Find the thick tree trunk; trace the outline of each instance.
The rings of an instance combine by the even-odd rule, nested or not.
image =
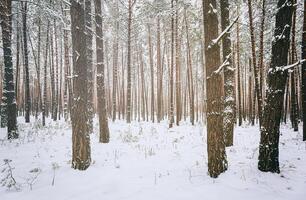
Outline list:
[[[13,68],[12,57],[12,28],[12,0],[4,0],[0,5],[0,12],[1,20],[0,20],[2,31],[2,37],[4,65],[4,83],[5,81],[3,95],[6,100],[6,110],[5,110],[7,117],[8,139],[15,139],[19,136],[17,131],[16,108],[15,94],[14,85]]]
[[[206,71],[207,79],[207,140],[208,162],[208,171],[210,176],[216,178],[223,172],[227,170],[227,162],[226,157],[224,136],[223,125],[223,98],[222,94],[223,86],[222,77],[219,70],[218,70],[221,64],[220,61],[220,49],[219,44],[213,42],[218,36],[218,18],[216,10],[217,4],[216,0],[203,0],[204,29]]]
[[[272,57],[267,79],[266,101],[263,112],[263,118],[261,128],[261,134],[259,150],[259,159],[258,166],[259,170],[267,172],[275,172],[279,173],[279,138],[281,114],[280,110],[282,109],[284,97],[285,86],[288,73],[286,70],[280,69],[288,64],[288,54],[290,42],[290,32],[292,20],[292,13],[293,9],[292,4],[292,0],[279,0],[277,6],[276,22],[275,24],[274,39],[272,43]]]
[[[95,9],[96,31],[96,52],[97,58],[96,56],[97,62],[97,85],[98,107],[99,120],[100,128],[100,134],[99,141],[102,143],[108,143],[109,141],[109,131],[107,115],[106,102],[105,85],[105,81],[104,74],[105,74],[103,45],[103,36],[102,21],[102,17],[101,0],[95,0]]]
[[[84,5],[76,0],[72,0],[71,3],[70,14],[71,12],[71,32],[72,36],[73,56],[73,74],[73,97],[74,103],[73,105],[71,118],[72,120],[72,166],[74,169],[85,170],[88,168],[91,162],[90,137],[87,123],[88,121],[88,103],[87,95],[88,91],[87,80],[87,73],[86,48],[84,48],[86,45],[85,20]]]

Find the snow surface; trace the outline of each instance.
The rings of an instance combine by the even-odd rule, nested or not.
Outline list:
[[[200,200],[213,200],[217,199],[240,200],[262,200],[266,199],[273,200],[299,200],[306,199],[306,143],[302,141],[301,133],[293,132],[288,125],[283,125],[281,130],[280,149],[280,174],[264,173],[257,170],[257,164],[259,137],[258,127],[239,127],[235,129],[234,146],[227,149],[229,169],[216,179],[210,178],[207,174],[206,128],[199,124],[192,126],[188,123],[182,121],[181,126],[169,129],[166,121],[161,123],[135,122],[129,125],[123,121],[109,122],[111,139],[109,144],[99,144],[98,139],[98,124],[95,119],[94,134],[91,135],[92,159],[92,165],[85,171],[79,171],[71,169],[71,126],[62,121],[53,123],[49,120],[45,128],[40,127],[39,123],[23,124],[23,119],[19,118],[20,139],[11,142],[6,140],[6,129],[0,129],[0,169],[4,167],[3,159],[12,159],[11,166],[14,167],[13,176],[20,185],[20,191],[10,190],[4,187],[0,187],[0,200],[101,200]],[[33,169],[39,169],[39,173],[31,189],[26,180],[33,180]],[[51,185],[54,176],[54,186]]]

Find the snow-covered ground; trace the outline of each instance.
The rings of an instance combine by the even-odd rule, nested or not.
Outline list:
[[[280,144],[280,174],[264,173],[257,170],[257,164],[259,137],[258,127],[240,127],[235,129],[234,146],[227,149],[227,154],[229,169],[217,179],[210,178],[207,173],[206,129],[201,125],[192,126],[188,123],[182,122],[181,126],[169,130],[166,122],[161,123],[135,122],[129,125],[123,121],[109,122],[111,137],[109,144],[99,144],[98,139],[98,125],[95,121],[95,133],[91,135],[92,165],[85,171],[79,171],[71,169],[71,127],[64,122],[49,122],[47,126],[43,128],[36,123],[26,124],[22,123],[23,119],[19,119],[20,140],[6,141],[6,129],[0,129],[0,170],[7,169],[7,165],[4,165],[4,159],[13,160],[9,163],[13,169],[13,176],[18,184],[19,192],[14,189],[9,190],[5,187],[0,187],[0,200],[102,200],[202,200],[227,199],[241,200],[256,200],[260,199],[279,200],[285,199],[296,200],[306,199],[306,143],[302,142],[301,133],[294,132],[287,126],[282,126]],[[7,172],[0,172],[0,177],[3,178]]]

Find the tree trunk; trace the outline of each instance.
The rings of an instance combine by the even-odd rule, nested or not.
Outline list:
[[[291,115],[292,129],[293,127],[294,131],[298,131],[298,101],[297,95],[296,78],[295,74],[296,70],[294,69],[292,69],[291,76],[291,101]],[[291,51],[291,58],[290,63],[293,64],[296,62],[296,48],[295,44],[296,40],[295,38],[296,26],[296,7],[294,7],[293,10],[292,24]],[[293,3],[296,4],[296,0],[293,0]]]
[[[4,0],[0,5],[0,12],[1,20],[0,20],[2,31],[2,37],[4,65],[4,81],[5,83],[4,88],[3,95],[6,100],[7,128],[8,126],[8,139],[15,139],[19,136],[17,131],[16,108],[15,94],[14,85],[13,68],[12,57],[12,49],[11,51],[12,43],[12,0]]]
[[[133,6],[136,0],[128,0],[128,42],[127,47],[128,45],[127,54],[128,54],[127,57],[127,108],[126,106],[127,112],[127,123],[131,123],[131,117],[132,107],[131,102],[132,104],[131,93],[131,34],[132,22],[132,18]]]
[[[218,37],[218,19],[217,12],[215,12],[217,4],[215,0],[203,0],[204,29],[206,71],[207,79],[207,139],[208,161],[208,171],[210,176],[214,178],[218,177],[221,173],[227,170],[227,162],[226,157],[224,136],[223,127],[223,98],[222,94],[223,86],[222,77],[218,69],[220,65],[220,48],[218,43],[215,43],[212,41]]]
[[[108,143],[109,141],[109,132],[107,116],[106,102],[105,85],[105,81],[104,76],[105,72],[104,62],[103,41],[102,17],[101,1],[102,0],[95,0],[95,9],[96,31],[96,52],[97,58],[96,56],[97,62],[97,85],[98,107],[99,120],[100,128],[100,133],[99,142],[104,143]]]
[[[86,49],[87,59],[88,85],[88,115],[89,113],[88,120],[88,127],[91,134],[93,131],[93,125],[94,109],[93,102],[94,84],[93,65],[93,51],[92,47],[93,45],[92,22],[92,18],[91,5],[92,7],[91,1],[93,0],[85,0],[85,13],[86,33]]]
[[[31,107],[30,88],[30,83],[28,58],[27,36],[27,2],[25,2],[22,7],[23,9],[22,15],[23,27],[23,33],[24,51],[24,56],[25,64],[24,68],[25,72],[25,122],[28,123],[30,122],[30,113]]]
[[[173,127],[174,119],[174,106],[173,89],[173,84],[174,80],[173,80],[174,62],[174,15],[175,14],[171,13],[171,58],[170,71],[169,76],[170,74],[170,89],[169,93],[170,97],[170,104],[169,117],[170,119],[169,128],[171,128]],[[174,5],[174,0],[171,0],[171,8],[173,11]]]
[[[280,109],[281,111],[283,105],[285,86],[288,72],[279,68],[288,65],[288,54],[290,42],[290,31],[292,20],[292,13],[293,9],[292,4],[292,0],[279,0],[277,6],[276,22],[275,24],[274,39],[272,45],[272,55],[270,67],[268,74],[267,81],[266,101],[263,112],[263,117],[261,129],[260,128],[261,134],[259,149],[259,159],[258,166],[259,170],[266,172],[275,172],[279,173],[279,151],[278,147],[279,143],[279,138],[281,114]]]
[[[91,162],[90,138],[89,131],[87,124],[88,120],[87,93],[88,88],[87,83],[87,71],[86,48],[83,48],[86,46],[85,19],[84,5],[76,0],[72,0],[71,3],[70,14],[71,12],[71,32],[72,36],[73,58],[73,74],[73,98],[74,102],[71,115],[72,123],[72,168],[82,170],[86,170],[89,166]]]
[[[234,81],[234,74],[235,72],[232,65],[232,61],[231,42],[230,34],[231,33],[227,32],[224,37],[222,41],[223,53],[223,62],[227,62],[225,67],[224,68],[224,93],[225,97],[224,104],[224,126],[225,140],[226,146],[232,146],[233,144],[233,137],[235,118],[234,114],[235,110],[235,104]],[[230,25],[229,20],[229,4],[228,0],[221,0],[220,4],[221,12],[221,26],[223,31]]]

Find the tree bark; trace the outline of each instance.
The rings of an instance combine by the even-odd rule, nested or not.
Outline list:
[[[292,21],[292,10],[293,12],[292,0],[279,0],[277,6],[277,10],[275,26],[274,37],[272,44],[272,55],[267,80],[266,102],[264,107],[262,125],[260,130],[261,134],[259,149],[259,159],[258,166],[259,170],[266,172],[274,172],[279,173],[279,139],[281,114],[280,110],[282,109],[284,97],[285,86],[288,73],[286,70],[279,69],[288,64],[288,54],[290,42],[290,33]]]
[[[3,52],[4,64],[4,81],[5,83],[4,88],[3,95],[6,99],[6,109],[7,121],[8,139],[14,139],[18,138],[17,125],[17,120],[15,95],[14,84],[13,70],[12,55],[12,49],[11,51],[12,45],[12,0],[5,0],[0,3],[0,12],[1,20],[0,20],[2,31]]]
[[[234,114],[235,110],[235,103],[234,80],[234,74],[235,72],[232,65],[232,58],[230,33],[228,32],[227,32],[224,37],[222,41],[223,53],[223,62],[227,62],[226,66],[224,68],[224,93],[225,97],[224,104],[224,126],[225,140],[226,146],[232,146],[233,144],[233,138],[235,118]],[[220,4],[221,12],[221,26],[222,30],[224,30],[230,25],[229,18],[229,4],[228,0],[221,0]]]
[[[91,162],[90,137],[89,130],[87,125],[88,119],[88,104],[87,93],[88,88],[87,81],[87,70],[86,66],[87,64],[86,57],[87,55],[85,45],[86,47],[85,20],[85,16],[84,5],[77,0],[71,0],[71,5],[70,9],[71,17],[71,32],[72,36],[73,56],[73,74],[73,102],[72,115],[71,114],[72,123],[72,168],[82,170],[86,170],[89,166]]]
[[[214,178],[218,177],[221,173],[227,170],[227,162],[226,157],[224,136],[223,127],[223,98],[222,94],[223,86],[222,77],[218,69],[220,65],[220,48],[218,43],[215,43],[212,41],[218,37],[218,18],[216,9],[217,5],[216,0],[203,0],[204,29],[205,53],[206,68],[207,82],[207,140],[208,162],[208,171],[210,176]]]

